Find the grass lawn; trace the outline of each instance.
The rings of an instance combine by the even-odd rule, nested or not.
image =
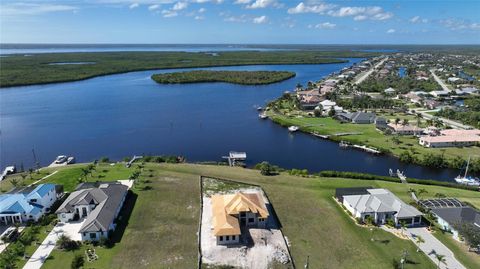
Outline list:
[[[455,240],[450,233],[435,232],[434,236],[445,244],[448,248],[454,252],[455,256],[462,264],[468,268],[480,268],[480,255],[468,251],[468,247],[466,245]]]
[[[349,142],[362,144],[381,149],[390,151],[395,156],[399,156],[403,151],[412,150],[418,158],[429,153],[438,154],[440,155],[444,153],[447,158],[453,158],[457,156],[464,158],[471,155],[477,155],[480,150],[478,146],[459,148],[454,147],[448,148],[425,148],[418,144],[418,138],[411,136],[398,136],[400,143],[398,144],[394,143],[393,136],[385,135],[376,129],[374,124],[363,124],[341,123],[334,119],[327,117],[318,118],[310,117],[290,117],[270,112],[269,115],[274,121],[286,126],[295,125],[300,127],[302,131],[311,132],[316,132],[323,135],[331,135],[344,132],[359,132],[362,134],[337,137],[330,137],[336,140],[344,140]],[[416,121],[411,120],[412,123]]]
[[[404,199],[409,199],[404,185],[392,182],[329,178],[303,178],[284,174],[270,177],[261,176],[257,170],[219,166],[184,164],[159,164],[147,163],[140,177],[142,181],[133,188],[133,196],[128,199],[116,234],[113,240],[117,242],[112,248],[95,247],[100,260],[86,264],[86,268],[195,268],[197,264],[197,232],[199,219],[199,175],[229,179],[261,185],[268,195],[281,222],[283,230],[291,245],[292,254],[297,266],[301,268],[307,256],[310,256],[310,268],[392,268],[392,260],[399,260],[404,249],[409,252],[408,261],[404,268],[435,268],[434,264],[422,253],[418,253],[414,244],[407,240],[400,239],[389,233],[376,229],[373,242],[371,230],[357,226],[354,222],[333,199],[334,190],[339,187],[370,186],[387,188]],[[441,187],[410,184],[410,187],[427,189],[425,196],[440,192],[480,206],[477,192]],[[113,166],[102,164],[95,169],[103,176],[102,180],[125,179],[134,171],[136,165],[129,169],[120,164]],[[84,247],[73,252],[53,251],[43,268],[62,268],[68,266],[76,253],[84,253]],[[62,167],[56,175],[46,179],[46,181],[59,183],[72,181],[69,177],[82,165]],[[148,190],[142,190],[145,185],[151,186]],[[464,250],[460,249],[452,250],[457,253]],[[89,181],[98,179],[93,176]],[[277,264],[274,268],[282,268]]]

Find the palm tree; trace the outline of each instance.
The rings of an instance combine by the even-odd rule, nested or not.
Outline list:
[[[425,193],[429,193],[428,192],[426,189],[422,188],[418,190],[418,193],[419,199],[421,195]]]
[[[433,124],[433,120],[431,119],[427,119],[426,121],[427,127],[430,126],[434,125]]]
[[[402,221],[400,222],[402,235],[406,235],[404,233],[406,230],[408,226],[407,225],[405,221]]]
[[[409,124],[409,123],[408,119],[403,119],[402,124],[402,126],[405,126]]]
[[[440,264],[442,263],[446,264],[446,262],[445,255],[440,254],[436,253],[434,253],[435,257],[437,260],[438,261],[437,268],[440,268]]]
[[[396,118],[395,121],[395,125],[398,125],[400,122],[401,121],[400,118]]]
[[[16,178],[12,178],[10,182],[11,182],[11,184],[15,187],[17,187],[19,183],[19,180]]]
[[[417,252],[421,251],[420,250],[419,245],[426,242],[425,241],[420,235],[417,235],[416,238],[417,248]]]
[[[415,117],[417,124],[417,126],[420,127],[422,117],[421,113],[417,113],[416,112]]]

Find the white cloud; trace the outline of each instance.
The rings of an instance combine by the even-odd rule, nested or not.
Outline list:
[[[64,5],[44,3],[13,3],[11,4],[2,4],[0,11],[0,16],[6,16],[29,15],[35,15],[54,12],[70,11],[74,11],[79,9],[78,7],[69,5]]]
[[[131,9],[133,9],[139,7],[139,4],[137,3],[133,3],[128,7]]]
[[[279,7],[282,5],[276,0],[257,0],[251,4],[246,6],[246,8],[251,9],[265,8],[271,6],[275,7]]]
[[[367,19],[369,18],[365,15],[358,15],[354,17],[354,20],[357,21],[362,21]]]
[[[291,14],[310,13],[317,13],[322,14],[326,11],[330,10],[336,7],[336,5],[322,3],[315,5],[307,5],[302,2],[296,6],[296,7],[288,9],[287,13]]]
[[[473,30],[474,31],[480,30],[480,23],[473,23],[467,20],[449,18],[447,19],[439,21],[442,25],[450,30],[455,31]]]
[[[325,23],[316,24],[314,27],[314,28],[321,29],[334,29],[336,26],[337,25],[329,22],[323,22]]]
[[[220,4],[224,2],[224,0],[192,0],[192,2],[197,3],[206,3],[210,2],[218,4]]]
[[[203,20],[204,18],[204,16],[200,16],[198,15],[193,18],[196,20]]]
[[[248,19],[246,15],[236,16],[230,16],[226,13],[221,13],[220,16],[225,16],[224,21],[228,22],[232,22],[243,23],[248,21]]]
[[[150,5],[148,8],[148,10],[152,11],[157,9],[161,6],[158,4],[153,4],[155,5]]]
[[[184,2],[178,2],[173,6],[172,10],[173,10],[177,11],[182,10],[188,7],[188,3]]]
[[[389,19],[393,17],[393,13],[389,12],[385,12],[381,7],[377,6],[369,6],[365,7],[342,7],[337,10],[329,10],[328,15],[336,17],[341,17],[354,16],[354,20],[363,20],[367,19],[376,20],[385,20]]]
[[[253,0],[237,0],[233,3],[236,4],[248,4]]]
[[[385,32],[388,34],[392,34],[396,32],[396,30],[394,29],[390,29]]]
[[[203,13],[207,10],[204,8],[200,8],[198,11],[198,13]]]
[[[174,17],[178,16],[178,13],[176,11],[168,10],[162,10],[162,12],[161,12],[163,16],[163,17],[168,18]]]
[[[263,15],[263,16],[253,18],[253,23],[258,24],[263,24],[267,22],[268,20],[267,16]]]
[[[427,23],[428,21],[428,19],[421,18],[420,16],[415,16],[411,18],[408,20],[412,23]]]

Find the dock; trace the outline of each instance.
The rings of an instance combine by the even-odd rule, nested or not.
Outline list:
[[[377,149],[372,147],[368,147],[364,145],[361,145],[351,144],[347,142],[343,141],[342,140],[339,144],[340,147],[345,148],[351,147],[354,148],[362,150],[369,153],[376,154],[381,154],[382,152],[378,150]]]
[[[228,156],[222,156],[222,158],[227,159],[229,164],[229,166],[236,166],[238,161],[245,161],[247,156],[246,153],[247,152],[242,152],[230,151]]]
[[[12,174],[15,173],[16,169],[15,166],[9,166],[7,167],[6,167],[0,176],[0,181],[4,181],[3,180],[8,174]]]

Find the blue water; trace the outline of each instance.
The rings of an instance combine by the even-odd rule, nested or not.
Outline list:
[[[284,70],[296,72],[296,77],[280,83],[261,86],[245,86],[222,83],[207,83],[180,85],[158,85],[150,79],[151,74],[181,70],[145,71],[99,77],[83,81],[9,88],[0,90],[0,117],[1,121],[0,152],[0,167],[13,164],[29,167],[33,165],[32,147],[42,165],[49,164],[58,154],[73,155],[81,162],[94,160],[106,156],[116,160],[136,154],[172,154],[185,156],[188,161],[218,161],[231,150],[246,151],[248,155],[247,165],[252,165],[265,160],[285,168],[304,168],[310,171],[332,170],[355,171],[386,175],[389,168],[404,170],[411,177],[449,180],[457,175],[457,171],[434,169],[400,163],[397,159],[386,156],[374,156],[361,151],[340,149],[338,144],[300,133],[290,134],[286,129],[266,120],[260,120],[255,107],[278,97],[286,90],[292,90],[296,84],[319,79],[362,59],[350,59],[350,63],[315,65],[277,65],[210,68],[217,70]]]
[[[44,53],[62,53],[85,52],[108,52],[131,51],[164,51],[168,52],[177,51],[189,52],[236,51],[262,51],[285,50],[290,50],[287,48],[278,48],[248,45],[224,45],[220,44],[216,45],[195,45],[189,44],[183,45],[179,44],[175,45],[164,45],[160,44],[156,45],[140,44],[129,45],[121,44],[106,44],[104,45],[94,44],[89,45],[87,44],[8,44],[0,44],[0,54],[4,56],[11,54],[27,54]]]
[[[406,73],[406,68],[404,67],[399,67],[398,72],[398,76],[401,78],[405,77]]]

